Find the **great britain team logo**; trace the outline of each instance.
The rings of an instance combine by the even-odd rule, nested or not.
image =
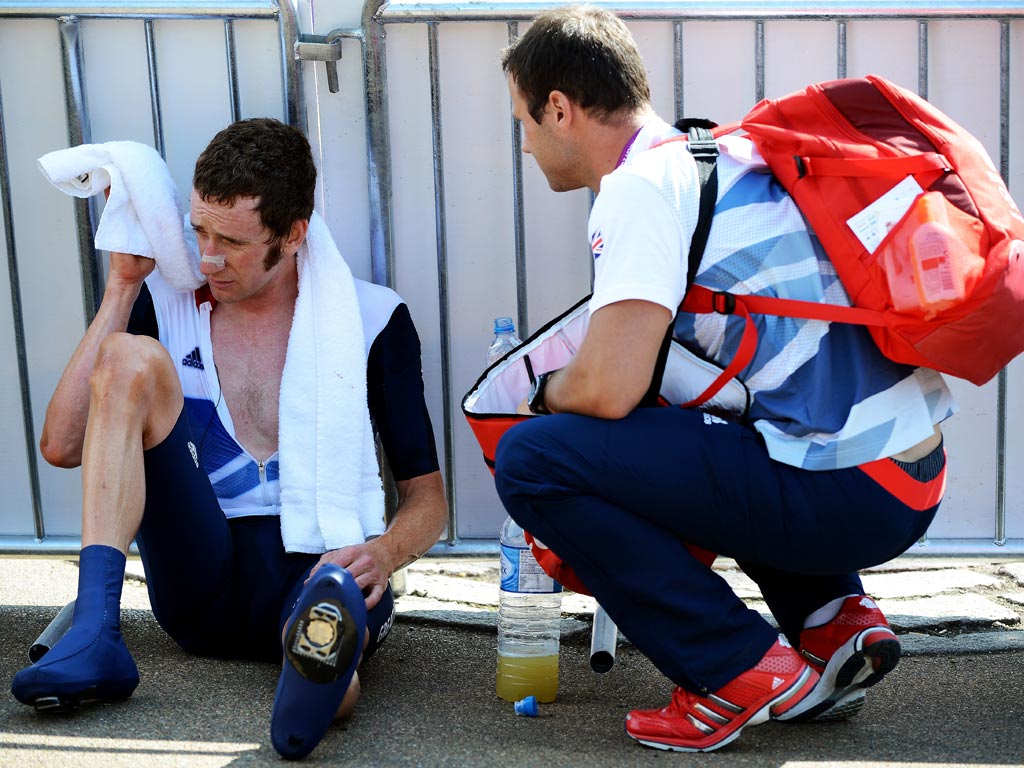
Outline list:
[[[590,243],[592,252],[595,259],[599,258],[603,254],[604,242],[600,230],[597,230],[592,234]]]

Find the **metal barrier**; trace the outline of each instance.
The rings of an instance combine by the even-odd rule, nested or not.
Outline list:
[[[240,0],[104,4],[0,1],[0,24],[9,18],[52,21],[59,34],[68,143],[90,142],[93,133],[85,95],[82,33],[92,20],[130,20],[141,25],[153,145],[177,158],[164,125],[184,121],[181,104],[168,108],[156,60],[165,20],[222,20],[227,112],[232,120],[246,113],[237,52],[240,24],[275,24],[275,71],[280,78],[281,104],[257,107],[305,129],[308,114],[301,59],[326,62],[327,88],[339,88],[333,69],[343,38],[361,42],[362,83],[347,79],[343,87],[364,89],[366,133],[346,140],[365,147],[369,199],[368,278],[398,289],[408,301],[424,342],[424,373],[438,431],[451,513],[447,538],[431,551],[435,554],[494,553],[502,511],[473,439],[458,413],[459,398],[479,373],[493,315],[515,313],[523,336],[590,290],[584,220],[591,201],[588,193],[553,195],[520,150],[519,128],[511,116],[497,54],[538,11],[557,3],[365,1],[357,29],[337,29],[320,36],[299,33],[298,0]],[[597,3],[618,11],[631,26],[649,63],[657,108],[665,117],[698,111],[724,121],[734,119],[759,98],[778,95],[813,80],[878,71],[932,99],[981,137],[1018,198],[1024,181],[1024,125],[1014,93],[1024,52],[1024,1],[934,2],[928,5],[884,0],[791,3],[711,0],[673,5],[652,1]],[[1024,479],[1006,471],[1024,451],[1012,425],[1024,420],[1021,370],[1017,361],[980,392],[952,382],[965,411],[947,427],[952,463],[960,468],[930,538],[913,553],[1018,553],[1024,551]],[[32,524],[10,535],[0,526],[0,553],[74,553],[78,547],[69,509],[60,526],[46,525],[55,504],[45,501],[52,475],[40,480],[32,397],[41,387],[28,362],[43,338],[27,342],[26,320],[41,297],[25,289],[24,269],[36,266],[16,253],[25,216],[11,200],[10,112],[3,112],[5,72],[0,68],[0,203],[11,295],[11,401],[19,400],[27,491],[8,504],[31,510]],[[96,215],[89,203],[75,201],[74,227],[81,274],[81,316],[91,318],[102,287],[102,265],[91,244]],[[321,91],[315,108],[321,117],[333,107],[330,97]],[[979,107],[962,101],[977,89],[989,99]],[[579,252],[578,266],[567,266],[566,249]],[[5,349],[6,320],[0,317],[0,349]],[[331,139],[310,135],[322,153]],[[311,16],[317,0],[301,0]],[[324,163],[323,176],[339,172]]]
[[[82,25],[84,19],[141,19],[147,61],[153,145],[165,158],[164,114],[157,60],[157,32],[160,21],[184,19],[223,20],[225,61],[231,120],[238,120],[240,115],[235,29],[236,22],[243,20],[264,20],[278,27],[280,40],[280,64],[283,99],[281,118],[305,129],[305,114],[298,46],[300,42],[294,0],[222,0],[218,3],[204,0],[150,6],[106,5],[83,2],[68,2],[57,5],[38,2],[0,3],[0,19],[52,19],[59,31],[68,145],[72,146],[92,141],[90,114],[85,100]],[[22,296],[3,105],[3,94],[0,90],[0,192],[9,277],[18,382],[20,390],[34,530],[34,537],[0,535],[0,553],[10,552],[47,554],[78,551],[77,536],[48,536],[44,520],[27,352]],[[103,288],[102,260],[92,244],[97,222],[97,201],[74,199],[84,318],[87,322],[94,316]]]
[[[432,551],[439,553],[493,552],[494,541],[459,535],[464,521],[459,472],[480,462],[470,439],[456,446],[455,437],[463,428],[453,376],[459,367],[453,349],[451,238],[447,214],[457,208],[447,196],[446,183],[465,169],[454,171],[446,164],[442,92],[442,49],[438,31],[470,23],[505,23],[509,42],[517,38],[521,24],[552,3],[391,1],[369,0],[364,11],[364,34],[372,55],[368,57],[367,90],[377,107],[369,110],[370,132],[377,162],[375,182],[387,211],[392,194],[391,122],[388,113],[388,78],[394,74],[385,61],[385,26],[407,25],[421,26],[426,40],[429,80],[434,212],[445,468],[451,514],[447,540]],[[1005,180],[1012,181],[1010,171],[1012,86],[1022,79],[1014,76],[1010,61],[1013,35],[1021,35],[1024,2],[941,2],[925,4],[902,2],[816,2],[770,3],[732,0],[668,5],[656,2],[596,2],[617,12],[630,23],[660,22],[671,27],[672,94],[675,118],[683,116],[686,105],[684,70],[688,28],[697,24],[729,22],[747,25],[752,53],[753,102],[769,95],[782,95],[768,88],[768,33],[780,25],[831,25],[834,29],[834,69],[816,80],[853,75],[848,64],[850,31],[886,20],[915,24],[916,83],[905,83],[927,98],[931,76],[931,31],[938,25],[946,35],[950,23],[989,22],[989,44],[999,52],[998,123],[998,151],[991,151]],[[1008,397],[1008,372],[1003,370],[996,385],[995,492],[990,535],[946,536],[922,542],[914,553],[1003,553],[1024,551],[1024,498],[1014,512],[1015,530],[1008,537],[1006,488]],[[528,286],[523,167],[518,124],[510,119],[510,160],[495,161],[495,167],[511,167],[511,223],[507,229],[513,239],[515,300],[519,330],[524,337],[533,323]],[[395,217],[383,217],[374,233],[374,274],[393,286],[397,282],[394,231],[403,212],[395,209]],[[568,294],[563,307],[582,294]],[[890,52],[878,51],[881,65]],[[481,330],[486,328],[485,318],[477,315]],[[496,56],[485,65],[497,68]],[[723,121],[740,116],[725,115]]]

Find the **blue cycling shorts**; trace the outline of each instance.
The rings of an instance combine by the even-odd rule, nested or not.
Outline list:
[[[312,567],[319,561],[320,555],[284,552],[277,515],[224,518],[209,479],[194,457],[195,443],[187,414],[184,408],[167,439],[144,453],[146,496],[143,520],[136,539],[144,566],[152,608],[157,621],[180,646],[189,652],[215,657],[280,661],[282,629]],[[390,586],[368,616],[369,643],[362,658],[367,659],[387,636],[394,618],[394,599]]]

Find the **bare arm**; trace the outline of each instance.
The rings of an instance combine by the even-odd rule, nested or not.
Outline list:
[[[102,341],[112,333],[125,331],[133,305],[139,294],[144,279],[153,269],[156,263],[151,259],[112,252],[110,273],[99,310],[71,358],[62,375],[47,408],[40,443],[40,451],[48,463],[62,467],[74,467],[80,464],[90,397],[89,380],[96,363],[97,353]]]
[[[605,306],[594,313],[579,351],[569,364],[549,379],[545,391],[545,404],[552,413],[569,412],[611,419],[621,418],[629,414],[639,403],[649,388],[658,353],[671,320],[671,314],[664,306],[641,300],[626,300]],[[519,413],[530,413],[523,402],[519,408]]]
[[[392,573],[417,559],[437,542],[447,522],[448,510],[440,470],[428,474],[397,482],[399,501],[398,508],[386,532],[380,536],[367,542],[327,552],[313,570],[328,562],[347,568],[363,591],[369,590],[366,600],[368,609],[373,608],[383,594]]]

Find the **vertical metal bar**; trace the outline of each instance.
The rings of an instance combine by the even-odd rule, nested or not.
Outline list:
[[[43,515],[34,423],[32,408],[20,284],[16,254],[13,212],[11,202],[11,191],[2,95],[0,91],[0,204],[3,218],[13,319],[13,329],[22,407],[23,423],[35,535],[41,541],[45,536],[45,525]]]
[[[765,25],[763,20],[756,20],[755,26],[755,103],[760,101],[765,98]]]
[[[369,232],[372,282],[394,288],[395,284],[391,207],[391,162],[387,102],[387,81],[385,59],[385,39],[383,23],[375,18],[375,13],[385,0],[368,1],[363,6],[361,51],[365,86],[368,189],[370,223]],[[398,507],[397,490],[384,453],[380,452],[382,459],[382,475],[390,480],[385,483],[385,506],[389,523]],[[392,575],[392,586],[396,591],[404,586],[404,570]]]
[[[237,56],[235,40],[234,23],[232,19],[224,19],[226,61],[228,81],[228,88],[232,121],[235,122],[241,119],[237,61]]]
[[[83,85],[83,54],[78,17],[64,16],[58,19],[60,33],[69,144],[71,147],[91,142],[91,135]],[[95,211],[95,199],[74,198],[74,204],[82,281],[83,304],[86,326],[90,323],[95,315],[102,292],[102,278],[99,259],[93,244],[96,218]]]
[[[1006,483],[1007,401],[1008,374],[1005,368],[997,375],[997,423],[996,446],[997,450],[996,465],[997,473],[996,482],[995,534],[994,543],[998,546],[1004,546],[1006,542]],[[1004,183],[1009,183],[1010,137],[1010,24],[1004,19],[1000,24],[1000,146],[999,155],[1000,173]]]
[[[684,77],[683,50],[683,23],[676,19],[673,23],[673,68],[675,121],[681,120],[685,115],[683,87]]]
[[[928,47],[929,26],[927,19],[921,19],[918,23],[918,95],[925,99],[928,99],[928,75],[929,71],[928,60],[929,56]]]
[[[918,84],[917,89],[918,95],[925,99],[928,99],[928,74],[929,70],[928,63],[929,56],[928,49],[928,37],[929,31],[928,22],[925,18],[918,21]],[[919,544],[927,545],[928,541],[928,533],[926,532],[919,538]]]
[[[511,119],[512,140],[513,206],[514,245],[517,305],[517,326],[520,337],[526,339],[529,335],[529,323],[527,289],[527,272],[525,238],[525,225],[523,179],[523,169],[521,125],[514,115]],[[507,22],[508,32],[508,42],[511,46],[518,37],[518,21]]]
[[[282,61],[284,108],[287,123],[298,128],[305,134],[307,133],[307,124],[301,62],[294,51],[299,38],[299,29],[297,7],[297,0],[272,0],[278,11]]]
[[[847,54],[848,48],[847,37],[848,33],[847,26],[847,20],[839,19],[837,22],[837,79],[843,79],[847,77]]]
[[[164,138],[162,108],[161,104],[156,49],[154,23],[152,19],[146,19],[144,24],[147,54],[147,58],[154,140],[154,147],[161,157],[166,159]]]
[[[365,85],[370,223],[370,241],[371,273],[373,282],[395,288],[395,270],[393,240],[393,223],[391,213],[392,189],[391,159],[389,133],[388,98],[385,51],[385,34],[383,22],[376,18],[376,13],[386,0],[367,0],[363,9],[362,24],[363,34],[362,49]]]
[[[432,21],[427,23],[428,45],[428,62],[431,98],[431,123],[432,127],[435,212],[435,226],[437,245],[437,264],[441,341],[442,392],[443,398],[445,470],[446,489],[449,512],[448,541],[453,542],[457,537],[457,514],[455,492],[454,429],[454,417],[451,399],[452,395],[450,349],[451,341],[448,279],[443,148],[441,116],[441,96],[439,71],[438,22]]]

